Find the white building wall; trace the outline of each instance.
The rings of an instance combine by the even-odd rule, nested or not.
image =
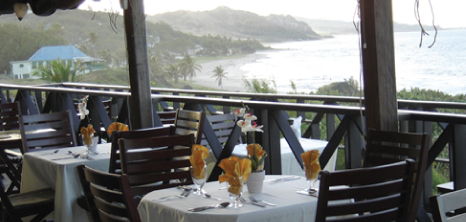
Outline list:
[[[31,68],[31,63],[28,61],[12,61],[14,62],[10,62],[12,69],[13,77],[16,79],[25,79],[30,78]]]

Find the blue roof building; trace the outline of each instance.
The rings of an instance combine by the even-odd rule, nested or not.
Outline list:
[[[83,70],[80,74],[92,72],[93,71],[106,69],[105,60],[91,57],[87,55],[76,47],[72,45],[62,45],[60,46],[45,46],[41,48],[35,53],[26,61],[14,61],[10,62],[13,75],[14,79],[26,79],[31,77],[33,72],[41,66],[51,66],[51,62],[55,60],[60,60],[66,64],[71,63],[72,70],[78,61],[81,65],[85,65]]]

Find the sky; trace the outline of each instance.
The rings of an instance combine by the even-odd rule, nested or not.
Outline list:
[[[201,11],[212,10],[219,6],[225,6],[237,10],[249,11],[264,16],[272,14],[281,14],[314,19],[335,20],[352,22],[358,0],[288,0],[284,1],[246,0],[203,0],[199,1],[187,0],[172,0],[166,1],[148,0],[144,0],[144,4],[146,14],[151,15],[172,11],[182,10]],[[445,28],[466,27],[466,13],[463,12],[466,8],[466,0],[419,0],[419,14],[423,25],[432,24],[432,13],[429,2],[431,2],[434,14],[434,20],[435,24]],[[417,22],[414,11],[416,0],[392,0],[393,8],[393,18],[395,22],[406,24],[417,24]],[[121,11],[119,0],[92,0],[87,0],[79,7],[86,10],[90,6],[93,10],[104,11],[116,10]]]

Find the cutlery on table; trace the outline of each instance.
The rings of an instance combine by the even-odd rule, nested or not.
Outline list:
[[[184,190],[181,194],[169,196],[163,197],[156,199],[158,201],[164,201],[178,198],[183,199],[187,197],[191,194],[191,190]]]
[[[230,202],[223,202],[223,203],[201,207],[194,208],[188,209],[188,211],[195,212],[197,212],[209,209],[218,208],[224,208],[229,206]]]
[[[287,181],[296,180],[302,178],[299,176],[288,176],[290,177],[286,177],[274,179],[264,181],[264,182],[273,183]]]
[[[275,204],[261,200],[256,199],[252,196],[249,196],[249,200],[250,198],[251,202],[256,203],[261,203],[272,206],[276,206],[276,204]]]
[[[295,191],[299,194],[301,194],[309,196],[318,197],[318,192],[309,192],[302,190],[298,190],[300,191]]]
[[[266,207],[266,204],[258,202],[249,202],[245,199],[242,197],[240,197],[240,199],[241,203],[246,204],[251,204],[262,207]]]

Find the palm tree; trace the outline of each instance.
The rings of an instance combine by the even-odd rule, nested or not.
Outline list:
[[[175,80],[175,84],[177,84],[180,77],[180,66],[177,64],[170,64],[165,70],[165,75],[169,78],[173,78]]]
[[[52,61],[50,67],[45,67],[42,65],[39,66],[38,69],[33,72],[32,76],[40,76],[44,80],[51,82],[61,83],[62,82],[76,82],[76,76],[83,70],[84,66],[79,61],[74,64],[74,68],[71,70],[71,62],[65,63],[59,59]]]
[[[227,73],[228,75],[228,72],[225,72],[221,66],[220,64],[219,66],[215,66],[217,67],[213,70],[214,74],[212,77],[216,77],[216,82],[217,80],[218,86],[220,86],[223,90],[222,82],[223,78],[227,78],[228,79],[226,76]]]
[[[181,70],[184,77],[185,82],[188,76],[192,80],[196,75],[196,71],[200,72],[202,67],[202,66],[196,63],[197,59],[192,57],[188,55],[185,55],[181,63]]]

